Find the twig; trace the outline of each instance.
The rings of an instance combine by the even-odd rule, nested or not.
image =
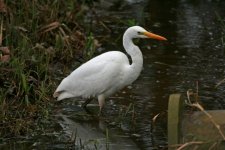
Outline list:
[[[212,150],[216,148],[215,147],[217,144],[217,142],[214,143],[210,146],[208,150]]]
[[[197,82],[196,80],[196,100],[198,100],[199,90],[198,80]]]
[[[0,30],[0,47],[2,45],[3,35],[3,17],[1,17],[1,21]]]
[[[187,99],[186,103],[187,105],[192,104],[191,101],[190,96],[194,94],[193,93],[192,89],[188,89],[187,92]]]
[[[189,142],[185,143],[179,147],[178,148],[177,150],[181,150],[188,146],[193,145],[197,145],[205,143],[201,141],[191,141],[193,142]]]
[[[221,85],[221,84],[225,82],[225,77],[224,79],[218,82],[215,87],[216,88]]]
[[[161,62],[154,62],[154,64],[167,66],[171,68],[182,68],[193,69],[193,67],[186,67],[173,65],[168,64]]]

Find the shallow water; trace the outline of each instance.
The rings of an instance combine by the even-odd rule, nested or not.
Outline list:
[[[132,88],[121,92],[115,96],[111,97],[117,104],[126,105],[133,103],[135,104],[136,118],[135,132],[141,136],[134,140],[141,149],[150,149],[158,147],[162,147],[166,145],[166,122],[165,113],[167,109],[167,103],[169,94],[176,93],[180,93],[185,94],[188,89],[196,90],[196,82],[198,82],[199,88],[199,93],[203,102],[203,106],[207,109],[220,109],[225,108],[224,91],[224,84],[215,89],[215,85],[225,77],[224,63],[224,48],[221,41],[222,32],[221,25],[216,15],[224,16],[225,3],[221,1],[198,1],[198,2],[186,0],[178,1],[174,0],[170,1],[160,1],[156,0],[146,1],[145,0],[132,3],[128,1],[123,3],[116,7],[106,7],[102,6],[98,11],[99,18],[103,18],[106,24],[112,31],[113,38],[109,38],[110,42],[106,42],[107,48],[111,50],[118,49],[122,49],[121,44],[119,46],[113,43],[118,37],[118,34],[123,32],[129,26],[125,23],[118,23],[119,27],[115,25],[119,19],[129,23],[129,19],[135,19],[138,24],[156,33],[164,36],[168,38],[168,43],[149,40],[141,40],[138,44],[142,49],[144,56],[144,68],[138,80],[133,83]],[[153,131],[151,129],[152,118],[158,113],[162,114]],[[120,40],[115,43],[121,43]]]
[[[120,6],[107,8],[103,6],[99,11],[98,15],[105,20],[113,20],[105,23],[112,29],[115,36],[125,30],[127,24],[115,26],[115,20],[126,20],[131,18],[136,20],[137,24],[143,26],[151,31],[169,38],[167,43],[149,40],[141,40],[138,44],[142,49],[144,56],[144,68],[138,80],[134,82],[131,89],[123,91],[118,94],[120,98],[115,96],[110,99],[115,99],[116,103],[126,105],[130,103],[135,103],[136,119],[135,133],[142,135],[134,140],[141,149],[150,149],[166,145],[166,122],[165,113],[167,109],[167,103],[169,94],[176,93],[180,93],[185,94],[188,89],[196,90],[196,82],[198,82],[199,88],[199,93],[203,102],[203,106],[207,109],[220,109],[225,108],[224,91],[224,83],[216,89],[215,85],[225,77],[224,63],[224,48],[221,41],[222,30],[218,19],[216,13],[220,14],[220,16],[224,16],[225,3],[221,1],[198,1],[198,2],[186,0],[178,1],[174,0],[170,1],[160,1],[156,0],[146,1],[143,0],[136,3],[123,2]],[[160,112],[162,115],[153,131],[151,129],[152,118]],[[113,49],[122,49],[122,46],[106,42],[110,50]],[[112,41],[118,38],[113,37]],[[119,39],[118,42],[121,43]]]
[[[144,68],[139,78],[130,86],[110,97],[107,102],[105,112],[105,117],[99,119],[96,115],[92,116],[88,115],[73,101],[67,101],[62,104],[57,105],[55,120],[56,127],[46,133],[52,132],[51,135],[47,134],[31,139],[24,139],[25,142],[13,142],[12,147],[23,147],[20,149],[46,147],[52,149],[76,148],[81,149],[82,144],[86,146],[85,149],[105,149],[107,141],[106,135],[106,131],[109,131],[108,145],[110,149],[162,149],[167,146],[166,115],[168,98],[171,93],[180,93],[185,94],[188,89],[196,90],[196,83],[198,80],[199,92],[204,107],[208,109],[225,109],[225,84],[221,84],[217,89],[215,85],[225,77],[225,72],[224,67],[225,63],[224,48],[221,41],[222,31],[220,24],[215,13],[221,14],[222,18],[225,14],[225,2],[219,1],[212,1],[172,0],[168,1],[148,0],[141,0],[135,1],[129,0],[119,1],[111,0],[106,2],[96,3],[95,16],[91,13],[87,16],[86,21],[92,28],[94,34],[102,45],[98,50],[99,54],[108,50],[123,50],[121,39],[123,33],[126,28],[136,23],[155,33],[165,36],[169,42],[163,42],[144,39],[137,42],[144,54]],[[154,126],[152,126],[152,119],[157,113],[161,113]],[[97,106],[94,105],[89,108],[93,108],[93,112],[97,112]],[[127,109],[128,114],[120,119],[125,113]],[[129,110],[127,106],[131,106]]]

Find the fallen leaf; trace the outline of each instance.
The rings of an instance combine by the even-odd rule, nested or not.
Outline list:
[[[9,55],[10,53],[10,51],[8,47],[0,47],[0,52],[1,50],[4,55]]]
[[[4,55],[0,57],[0,61],[3,62],[9,62],[10,58],[10,55]]]
[[[4,2],[4,0],[0,0],[0,12],[5,13],[7,12],[7,9],[5,8],[7,8]]]
[[[20,26],[15,26],[15,28],[24,32],[28,32],[29,31],[25,28]]]
[[[160,114],[159,112],[158,114],[154,116],[152,120],[154,124],[156,121],[156,120]]]
[[[40,29],[40,30],[42,34],[50,31],[57,28],[61,25],[59,22],[56,21],[51,23],[47,25],[46,25]]]

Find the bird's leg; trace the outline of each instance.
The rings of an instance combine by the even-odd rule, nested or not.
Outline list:
[[[99,109],[100,107],[99,112],[99,116],[103,115],[102,114],[102,109],[105,103],[105,99],[104,95],[99,95],[98,97]]]
[[[93,100],[90,98],[89,98],[81,105],[85,110],[87,105],[88,104]]]

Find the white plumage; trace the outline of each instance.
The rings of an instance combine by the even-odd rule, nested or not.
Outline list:
[[[97,97],[99,102],[100,110],[101,111],[107,97],[113,94],[117,91],[121,89],[135,81],[139,75],[142,69],[143,63],[143,58],[142,54],[140,50],[137,46],[133,44],[132,39],[135,38],[151,38],[161,40],[166,40],[164,37],[156,35],[147,31],[141,27],[137,26],[129,27],[124,34],[123,39],[123,45],[126,51],[131,57],[132,63],[130,64],[128,59],[126,55],[119,51],[112,51],[104,53],[90,60],[79,67],[75,70],[68,76],[64,78],[56,90],[53,96],[58,98],[56,100],[61,100],[66,98],[79,97],[88,98],[93,97]],[[84,103],[85,107],[90,101],[90,99]]]

